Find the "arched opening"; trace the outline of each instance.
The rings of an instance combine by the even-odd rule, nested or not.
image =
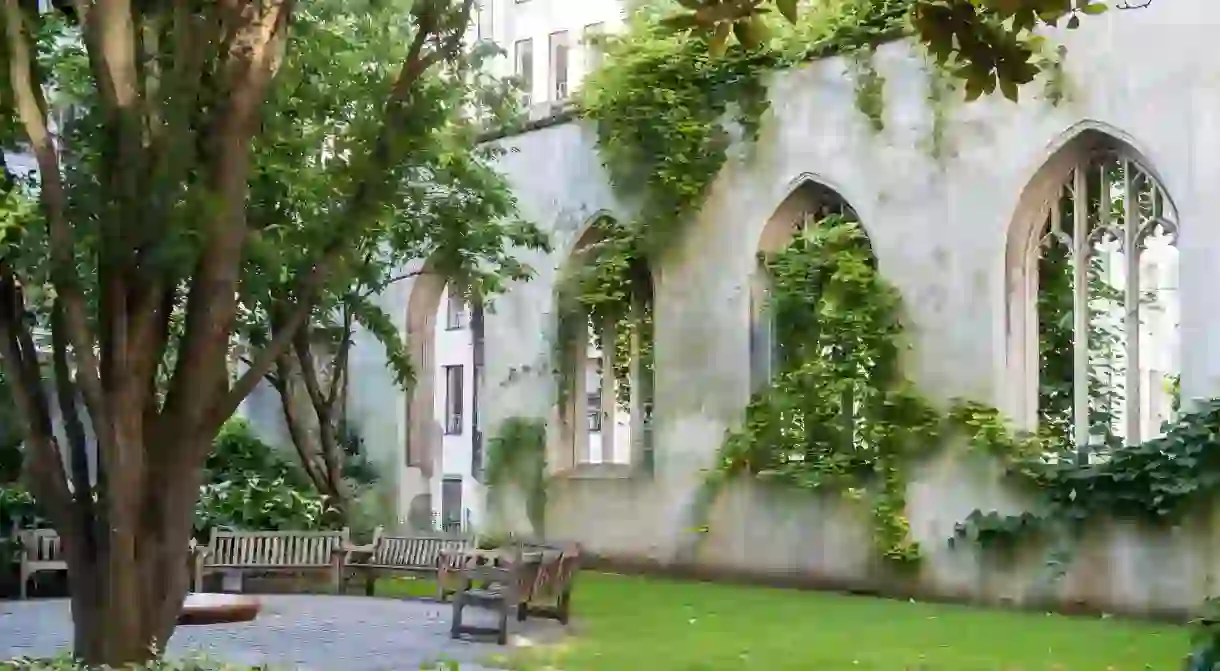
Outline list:
[[[755,268],[751,276],[750,287],[751,332],[750,347],[752,389],[758,391],[771,380],[781,348],[776,340],[774,314],[770,308],[773,279],[768,264],[769,259],[786,248],[797,238],[808,232],[811,227],[832,218],[846,222],[859,222],[858,216],[842,196],[824,185],[811,181],[804,181],[778,206],[763,228],[757,247]]]
[[[1068,455],[1082,461],[1105,458],[1107,452],[1156,437],[1179,410],[1178,385],[1180,374],[1177,215],[1163,187],[1130,146],[1100,132],[1087,132],[1077,137],[1053,157],[1030,184],[1010,244],[1010,349],[1020,372],[1023,417]]]
[[[853,208],[833,190],[808,181],[794,190],[770,217],[760,236],[758,263],[751,279],[751,349],[755,390],[747,410],[747,431],[732,435],[726,455],[730,468],[803,483],[803,470],[831,462],[848,471],[871,471],[894,446],[893,391],[901,386],[900,296],[880,278],[871,244]]]
[[[568,261],[561,270],[557,299],[560,313],[557,346],[562,355],[558,363],[559,385],[560,450],[552,456],[552,464],[560,470],[587,465],[601,465],[647,471],[652,468],[653,358],[653,282],[650,269],[638,250],[634,250],[620,223],[608,217],[599,217],[591,222],[576,243]]]
[[[434,488],[433,480],[443,434],[436,412],[436,365],[435,361],[437,318],[445,291],[445,279],[433,271],[431,264],[424,264],[418,275],[413,278],[408,301],[406,325],[406,348],[415,373],[414,385],[407,392],[405,452],[406,478],[401,485],[401,494],[407,507],[399,512],[413,529],[430,529],[435,526],[433,492]]]
[[[413,527],[455,531],[472,527],[482,516],[483,435],[478,410],[483,364],[483,312],[481,300],[426,266],[414,281],[408,306],[408,348],[417,378],[408,400],[406,458],[409,475],[414,472],[421,481],[408,507],[408,517]]]

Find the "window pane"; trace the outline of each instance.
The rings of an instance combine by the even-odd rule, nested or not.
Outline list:
[[[532,39],[526,39],[515,42],[515,73],[519,80],[528,105],[532,96],[533,88],[533,66]]]
[[[463,433],[463,366],[445,366],[446,388],[446,402],[445,433],[454,435]]]
[[[562,100],[568,97],[568,34],[565,30],[551,34],[550,39],[550,67],[552,74],[552,98],[556,100]]]

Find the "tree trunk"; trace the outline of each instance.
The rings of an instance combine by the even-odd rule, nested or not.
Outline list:
[[[130,535],[118,524],[92,535],[98,542],[90,544],[86,534],[63,535],[68,568],[73,616],[75,654],[84,664],[116,666],[147,661],[164,650],[177,622],[190,582],[188,545],[193,511],[201,476],[200,470],[180,468],[186,464],[155,465],[157,472],[176,472],[181,488],[152,488],[134,501],[119,493],[104,503],[104,518],[113,518],[117,509],[134,508],[139,512]]]
[[[347,524],[350,504],[342,479],[342,459],[337,437],[337,428],[329,413],[329,405],[317,404],[307,390],[317,388],[316,379],[312,385],[306,376],[317,372],[310,367],[302,367],[295,357],[284,355],[278,363],[274,384],[279,394],[285,423],[289,435],[303,467],[317,491],[328,498],[328,503],[335,509],[339,524]]]

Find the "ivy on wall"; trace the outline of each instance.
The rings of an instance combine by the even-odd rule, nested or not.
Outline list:
[[[905,494],[911,464],[958,434],[971,449],[1001,460],[1016,481],[1030,486],[1038,502],[1034,511],[1011,517],[977,510],[957,527],[957,537],[1010,540],[1029,530],[1077,530],[1096,514],[1138,514],[1160,519],[1182,513],[1197,497],[1214,496],[1220,483],[1220,450],[1212,449],[1220,432],[1220,401],[1200,404],[1194,412],[1180,417],[1163,437],[1131,448],[1114,443],[1108,462],[1083,466],[1072,459],[1072,341],[1063,321],[1041,319],[1040,428],[1033,434],[1012,431],[996,408],[960,400],[943,412],[927,402],[901,373],[902,329],[899,295],[879,276],[864,233],[854,224],[830,218],[766,262],[774,277],[771,310],[776,321],[780,363],[770,386],[750,401],[742,428],[728,435],[708,490],[737,473],[869,501],[878,553],[893,560],[910,561],[920,557],[905,515]],[[732,138],[756,139],[767,107],[766,76],[773,71],[834,54],[850,54],[858,107],[877,131],[883,130],[883,82],[870,61],[875,46],[905,33],[912,0],[829,0],[810,7],[796,26],[776,25],[761,48],[740,48],[714,57],[705,37],[676,33],[659,21],[665,9],[634,14],[625,34],[603,38],[604,65],[584,82],[580,102],[583,116],[595,123],[599,151],[617,195],[635,214],[629,221],[606,222],[604,234],[585,249],[585,259],[562,276],[557,291],[560,408],[565,408],[578,368],[573,358],[587,328],[615,323],[614,373],[629,394],[630,334],[639,334],[651,370],[651,327],[649,263],[661,259],[705,202],[709,188],[726,163]],[[1066,258],[1044,257],[1038,310],[1043,314],[1071,309],[1071,283],[1063,284]],[[953,87],[947,73],[933,67],[928,80],[933,119],[929,150],[939,159],[946,149],[946,95]],[[1108,426],[1124,392],[1109,374],[1090,380],[1090,423]],[[1058,105],[1067,95],[1060,50],[1043,52],[1046,99]],[[1089,340],[1117,345],[1111,334],[1097,332]]]
[[[756,139],[768,104],[765,80],[770,72],[821,57],[863,49],[860,106],[881,119],[881,82],[866,55],[872,47],[903,34],[910,0],[822,3],[807,14],[798,25],[777,30],[767,47],[711,56],[706,38],[676,33],[661,23],[666,8],[653,6],[635,12],[625,33],[601,38],[605,64],[582,83],[580,106],[584,117],[595,122],[599,152],[617,195],[636,212],[630,222],[606,222],[609,233],[586,248],[585,259],[561,278],[556,298],[559,317],[556,358],[561,410],[565,408],[574,386],[576,366],[573,357],[588,322],[597,334],[604,324],[616,324],[618,334],[649,331],[649,309],[631,310],[632,303],[648,305],[651,279],[646,268],[670,247],[689,219],[698,213],[713,182],[726,163],[735,128],[748,142]],[[627,348],[619,346],[615,369],[621,389],[629,385]],[[651,337],[641,339],[641,346],[651,348]]]
[[[896,291],[881,279],[866,236],[857,224],[832,216],[813,226],[765,262],[772,278],[769,304],[778,362],[768,388],[752,398],[743,427],[729,436],[720,456],[720,469],[727,474],[742,473],[816,490],[830,490],[871,500],[874,536],[880,553],[891,559],[910,560],[918,555],[918,546],[909,539],[905,502],[907,463],[935,443],[941,424],[939,414],[917,394],[901,372],[901,301]]]
[[[540,534],[544,531],[547,496],[546,425],[542,420],[518,417],[510,417],[500,424],[497,434],[489,440],[484,480],[488,488],[489,505],[502,502],[506,487],[515,483],[524,497],[527,516],[536,534]]]

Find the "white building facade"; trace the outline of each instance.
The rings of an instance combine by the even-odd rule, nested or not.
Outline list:
[[[621,29],[625,15],[625,3],[620,0],[482,0],[468,35],[468,40],[492,40],[507,53],[489,65],[494,76],[519,76],[531,109],[543,114],[555,104],[562,104],[578,87],[581,80],[599,64],[600,52],[590,39],[596,35]]]

